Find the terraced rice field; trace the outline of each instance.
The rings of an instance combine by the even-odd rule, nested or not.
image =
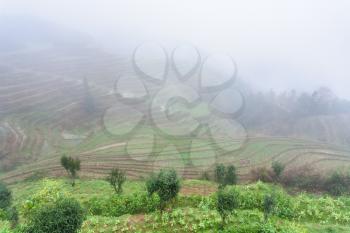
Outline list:
[[[269,166],[272,161],[281,161],[291,168],[311,164],[322,169],[344,168],[350,166],[350,149],[312,141],[290,138],[281,138],[249,135],[244,141],[240,138],[234,139],[223,136],[215,141],[205,132],[196,137],[165,138],[155,134],[148,118],[135,137],[119,137],[107,130],[104,120],[105,112],[113,106],[116,110],[117,122],[127,123],[134,122],[137,116],[129,112],[130,108],[117,104],[113,87],[117,74],[121,73],[132,76],[126,67],[126,62],[112,55],[91,49],[69,54],[58,50],[25,51],[21,54],[12,54],[0,55],[4,62],[3,66],[8,68],[0,69],[0,136],[1,140],[0,147],[1,170],[15,169],[0,175],[0,179],[12,183],[30,176],[36,172],[44,170],[51,175],[62,175],[63,171],[59,163],[60,156],[64,153],[79,157],[82,161],[82,170],[80,175],[86,177],[103,177],[112,167],[119,167],[127,171],[129,177],[137,179],[159,169],[171,166],[176,168],[179,174],[187,178],[198,178],[206,171],[211,172],[216,163],[235,164],[242,179],[247,178],[251,169],[257,166]],[[86,95],[83,78],[89,79],[89,89],[97,107],[93,113],[88,113],[83,109]],[[123,127],[116,124],[114,131],[123,131]],[[148,85],[149,91],[154,93],[156,86]],[[157,119],[161,112],[155,112],[152,117]],[[129,88],[135,84],[130,81]]]

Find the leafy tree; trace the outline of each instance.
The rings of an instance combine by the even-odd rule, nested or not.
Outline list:
[[[225,166],[222,164],[218,164],[217,166],[216,164],[215,173],[215,181],[219,184],[219,188],[221,188],[225,187]]]
[[[26,233],[65,233],[76,233],[80,229],[85,218],[84,212],[78,201],[74,199],[68,198],[60,198],[54,202],[51,202],[44,205],[36,211],[32,212],[29,217],[29,221],[28,225],[25,230]]]
[[[236,170],[235,166],[231,165],[227,167],[226,171],[225,180],[225,184],[228,185],[233,185],[237,183],[237,177]]]
[[[273,212],[276,206],[276,197],[274,193],[272,194],[267,194],[265,195],[263,204],[264,216],[265,221],[266,223],[269,217]]]
[[[222,228],[226,222],[226,220],[227,216],[235,210],[239,205],[239,195],[237,191],[233,189],[221,188],[217,193],[217,204],[216,208],[222,219]]]
[[[152,195],[153,193],[157,193],[160,199],[160,209],[162,213],[165,208],[166,204],[171,200],[175,198],[180,190],[180,181],[175,170],[171,169],[172,170],[161,170],[158,174],[154,174],[150,176],[150,177],[146,183],[146,187],[149,194]]]
[[[12,194],[11,192],[4,183],[0,182],[0,209],[5,209],[11,205],[12,198]]]
[[[126,176],[124,171],[119,170],[118,168],[115,168],[111,170],[110,174],[107,178],[107,180],[111,185],[114,189],[117,194],[121,194],[123,190],[122,191],[122,186],[126,180]]]
[[[272,168],[275,175],[278,180],[281,176],[285,168],[285,165],[281,163],[276,161],[277,162],[273,162],[272,164]]]
[[[75,180],[77,176],[77,172],[80,171],[80,164],[81,162],[79,158],[73,158],[65,155],[61,157],[61,164],[68,173],[70,176],[72,180],[72,186],[75,186]]]

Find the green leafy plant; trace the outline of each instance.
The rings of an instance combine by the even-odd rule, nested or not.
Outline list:
[[[275,193],[271,193],[273,194],[269,194],[265,195],[264,200],[263,207],[264,213],[264,217],[266,223],[268,219],[271,215],[275,209],[276,205],[276,198]]]
[[[222,219],[222,228],[226,222],[226,219],[229,214],[233,212],[233,210],[234,210],[239,207],[239,195],[236,191],[235,189],[220,189],[217,193],[217,204],[216,208]]]
[[[68,173],[70,176],[72,180],[72,186],[75,186],[75,180],[77,176],[77,172],[80,171],[80,166],[81,162],[79,158],[74,158],[64,155],[61,158],[61,164]]]
[[[275,176],[278,181],[281,176],[285,168],[285,165],[280,162],[276,161],[272,163],[272,166],[271,166]]]
[[[339,196],[349,192],[350,188],[350,177],[346,175],[339,172],[335,172],[331,174],[330,177],[326,179],[324,186],[328,193],[335,196]]]
[[[122,186],[126,180],[126,176],[124,171],[119,170],[118,168],[113,168],[115,169],[112,169],[108,177],[107,176],[107,180],[114,189],[117,194],[121,194],[123,190],[122,187]]]
[[[0,209],[5,209],[11,205],[12,198],[12,194],[10,190],[8,188],[4,183],[0,182]]]
[[[237,182],[237,177],[236,170],[235,166],[231,165],[227,167],[225,177],[225,185],[235,185]]]
[[[216,164],[215,171],[215,181],[219,184],[219,188],[224,188],[225,186],[225,166],[222,164],[218,164],[217,166]]]
[[[80,229],[83,222],[85,218],[84,212],[82,208],[78,202],[74,199],[70,198],[60,198],[54,202],[46,204],[42,206],[36,211],[29,215],[29,221],[28,225],[25,230],[26,233],[63,233],[76,233]]]
[[[162,213],[167,203],[168,202],[176,197],[181,188],[180,183],[180,181],[175,170],[171,169],[172,170],[162,170],[157,174],[152,174],[146,183],[146,187],[149,194],[150,195],[154,194],[152,193],[157,193],[160,199],[160,209]]]

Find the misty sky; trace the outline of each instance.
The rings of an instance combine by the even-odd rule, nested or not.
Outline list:
[[[322,85],[331,87],[339,96],[350,98],[350,57],[350,0],[292,0],[288,1],[270,0],[209,1],[200,0],[196,1],[183,0],[167,1],[161,0],[143,1],[127,0],[123,1],[113,0],[0,0],[0,15],[31,15],[52,21],[89,34],[104,47],[122,48],[126,46],[134,46],[146,40],[177,43],[191,43],[209,53],[221,52],[230,53],[237,61],[240,77],[252,83],[258,87],[279,89],[279,90],[295,88],[305,90],[310,90]]]

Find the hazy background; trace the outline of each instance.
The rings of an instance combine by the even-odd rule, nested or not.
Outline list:
[[[337,94],[342,97],[350,98],[350,77],[349,73],[350,61],[349,57],[350,51],[350,0],[309,0],[275,1],[271,0],[239,1],[188,1],[184,0],[168,1],[156,0],[144,1],[70,0],[0,0],[0,20],[5,17],[36,17],[53,22],[90,35],[102,47],[118,52],[134,46],[146,40],[177,44],[190,42],[209,53],[220,52],[227,52],[234,56],[238,64],[240,77],[252,83],[257,87],[280,90],[296,88],[296,89],[310,91],[320,86],[328,86]]]

